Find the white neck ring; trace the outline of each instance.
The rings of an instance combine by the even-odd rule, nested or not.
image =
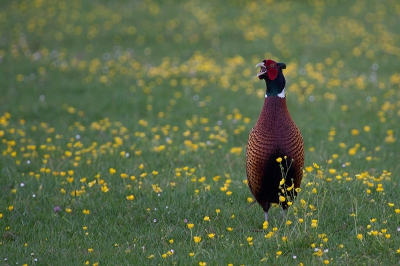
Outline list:
[[[284,88],[281,93],[280,92],[277,96],[281,98],[285,98],[285,88]],[[268,97],[266,93],[265,96],[266,99]]]

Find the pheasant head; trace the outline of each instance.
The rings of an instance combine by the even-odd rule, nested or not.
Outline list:
[[[266,60],[265,59],[260,63],[255,66],[260,68],[260,72],[256,75],[260,79],[264,79],[267,85],[267,89],[266,96],[277,96],[284,97],[284,91],[286,82],[283,74],[281,69],[286,69],[286,65],[283,63],[278,63],[270,59]]]

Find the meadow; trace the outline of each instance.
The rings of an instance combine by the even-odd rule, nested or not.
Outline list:
[[[400,136],[400,1],[388,0],[229,1],[118,1],[96,0],[92,1],[15,0],[1,2],[0,7],[0,258],[2,265],[393,265],[400,262],[399,140]],[[306,157],[301,191],[284,219],[278,206],[271,208],[269,224],[264,223],[263,210],[255,203],[246,183],[245,152],[248,134],[257,119],[263,103],[266,83],[257,79],[255,65],[265,58],[286,63],[285,75],[288,107],[304,138]]]

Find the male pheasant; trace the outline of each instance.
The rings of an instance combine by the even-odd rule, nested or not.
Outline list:
[[[250,132],[246,152],[246,171],[248,183],[251,192],[264,211],[265,215],[265,220],[268,220],[268,211],[272,203],[281,203],[284,214],[288,207],[288,201],[293,201],[297,194],[297,190],[300,186],[303,174],[302,170],[304,163],[304,146],[301,134],[291,117],[286,106],[285,91],[285,85],[286,81],[282,71],[287,66],[283,63],[277,63],[272,60],[264,60],[255,67],[261,67],[261,71],[257,75],[259,79],[264,79],[267,87],[265,97],[264,104],[256,124]],[[279,163],[277,160],[279,157],[283,160]],[[284,183],[280,181],[284,178]]]

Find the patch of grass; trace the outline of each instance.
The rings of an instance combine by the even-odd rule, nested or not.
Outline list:
[[[268,0],[262,4],[250,1],[230,1],[226,4],[200,1],[94,1],[90,2],[37,0],[33,1],[12,1],[0,6],[0,150],[0,257],[5,264],[40,265],[149,265],[169,264],[184,265],[294,265],[347,264],[390,265],[398,263],[400,250],[399,232],[400,204],[397,195],[400,170],[397,156],[399,148],[400,78],[398,21],[400,6],[396,1],[334,1],[282,2]],[[271,209],[269,225],[263,225],[263,212],[259,206],[247,207],[252,200],[246,183],[245,168],[245,150],[248,134],[260,112],[265,90],[264,83],[256,79],[254,65],[265,58],[285,62],[289,109],[304,138],[306,150],[305,174],[299,195],[285,218],[281,216],[279,207]]]

